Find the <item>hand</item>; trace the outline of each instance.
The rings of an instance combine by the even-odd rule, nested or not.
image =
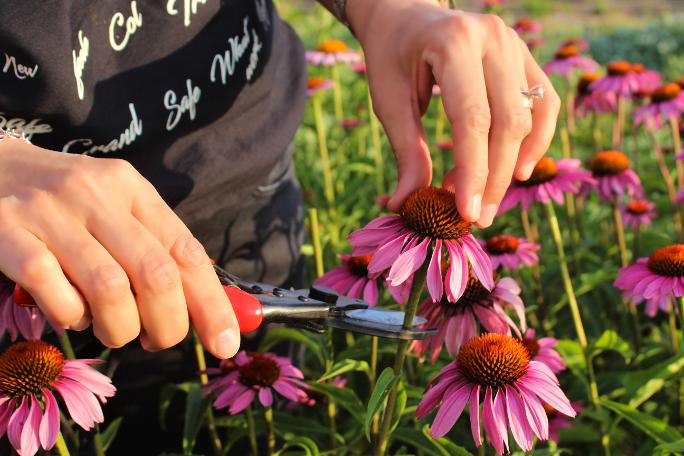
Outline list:
[[[239,348],[239,329],[230,303],[203,248],[150,184],[125,161],[66,154],[48,151],[15,139],[0,140],[0,271],[27,290],[53,325],[81,330],[92,322],[95,336],[107,347],[120,347],[140,335],[142,346],[150,351],[177,345],[187,335],[190,317],[205,347],[220,359],[233,356]]]
[[[406,197],[417,188],[429,185],[432,179],[432,167],[426,135],[420,121],[429,103],[433,82],[439,84],[445,111],[453,130],[455,166],[444,178],[444,186],[455,192],[457,208],[463,217],[485,228],[491,224],[512,177],[521,180],[529,178],[536,163],[549,148],[561,102],[544,72],[536,63],[522,40],[497,16],[465,13],[440,7],[436,0],[348,0],[347,12],[351,25],[365,52],[373,106],[388,135],[396,157],[399,176],[398,186],[387,207],[397,211]],[[542,84],[546,92],[543,100],[536,100],[532,111],[522,106],[521,91]]]

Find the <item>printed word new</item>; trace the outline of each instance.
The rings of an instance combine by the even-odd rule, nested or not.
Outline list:
[[[38,63],[32,68],[16,63],[16,58],[5,53],[5,64],[3,68],[3,73],[7,73],[11,67],[15,76],[19,79],[24,79],[27,77],[34,78],[37,72],[38,68]]]
[[[143,133],[143,124],[141,119],[139,119],[133,103],[129,103],[129,109],[131,116],[130,126],[123,131],[118,138],[112,140],[106,144],[102,145],[93,145],[93,140],[85,138],[72,140],[66,143],[61,150],[66,153],[79,153],[87,155],[91,155],[98,152],[106,154],[118,151],[131,144]],[[81,149],[78,151],[79,145]],[[78,150],[71,150],[73,148]]]
[[[186,84],[187,94],[183,95],[179,104],[177,95],[173,90],[169,90],[165,93],[164,100],[164,105],[166,109],[170,111],[166,126],[167,131],[170,131],[174,129],[180,121],[182,117],[186,112],[189,113],[190,120],[194,120],[196,116],[196,107],[201,95],[201,89],[198,87],[193,87],[191,79],[187,79]]]
[[[127,45],[131,36],[142,26],[143,22],[142,14],[138,12],[136,1],[131,1],[131,14],[127,19],[121,11],[114,14],[110,23],[109,32],[109,41],[112,48],[116,51],[122,51]],[[123,39],[117,40],[120,35],[117,31],[125,25],[125,29],[123,32]]]

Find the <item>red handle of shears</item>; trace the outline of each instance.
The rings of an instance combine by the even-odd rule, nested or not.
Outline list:
[[[256,297],[236,287],[230,286],[223,286],[226,294],[231,302],[232,307],[237,319],[241,333],[245,333],[253,331],[259,328],[263,322],[263,309],[262,305]],[[13,296],[14,302],[19,305],[29,307],[36,305],[35,300],[27,291],[17,284],[14,289]]]

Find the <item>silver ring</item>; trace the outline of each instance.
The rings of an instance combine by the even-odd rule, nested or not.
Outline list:
[[[527,90],[521,90],[522,100],[522,104],[524,108],[533,109],[533,104],[535,99],[543,99],[544,95],[544,85],[539,85]]]

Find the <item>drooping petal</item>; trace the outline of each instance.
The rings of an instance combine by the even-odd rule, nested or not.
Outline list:
[[[39,436],[41,445],[43,449],[48,450],[52,448],[56,441],[60,428],[59,410],[58,405],[54,396],[49,390],[44,390],[45,404],[45,409],[40,424]]]
[[[499,455],[502,455],[504,450],[503,437],[499,431],[499,427],[496,422],[496,418],[492,396],[492,391],[491,387],[486,387],[482,414],[483,424],[487,435],[492,445]]]
[[[434,438],[438,438],[446,435],[456,422],[462,413],[469,398],[473,385],[465,384],[458,387],[452,386],[445,392],[441,407],[440,407],[430,428],[430,435]]]
[[[229,413],[232,415],[238,414],[250,405],[255,398],[256,394],[254,389],[249,388],[233,401],[229,409]]]
[[[388,278],[390,282],[394,287],[404,282],[417,270],[422,266],[426,258],[429,244],[431,242],[430,238],[426,238],[417,245],[403,252],[397,259],[391,267]]]
[[[17,450],[21,450],[21,436],[23,427],[29,412],[29,405],[27,404],[28,398],[23,397],[19,406],[12,415],[9,420],[7,432],[8,438],[12,446]]]
[[[524,451],[530,451],[533,445],[534,437],[532,430],[527,422],[527,416],[525,410],[525,406],[515,389],[506,384],[505,391],[507,417],[513,436],[520,447]]]
[[[441,266],[442,244],[442,239],[436,240],[432,256],[428,268],[426,281],[429,293],[433,301],[437,302],[441,300],[443,293],[443,283]]]
[[[507,420],[505,408],[505,393],[503,389],[499,389],[497,393],[493,403],[494,417],[494,423],[498,428],[501,435],[503,439],[503,443],[505,447],[507,452],[509,451],[508,434],[507,427]]]
[[[486,289],[491,290],[494,288],[494,284],[492,264],[490,258],[484,251],[480,245],[471,234],[463,236],[460,240],[461,244],[471,266],[473,274],[481,283]]]
[[[30,397],[30,408],[21,432],[21,456],[34,456],[40,447],[39,435],[39,431],[42,414],[40,405],[37,399],[33,396]]]
[[[549,435],[549,429],[548,416],[542,404],[534,393],[529,391],[523,386],[517,384],[516,386],[520,392],[526,408],[526,414],[530,425],[537,436],[542,440],[547,440]]]
[[[271,407],[271,406],[273,402],[273,398],[271,390],[269,387],[262,387],[259,391],[258,398],[259,396],[259,400],[264,407]]]
[[[479,401],[480,385],[476,385],[471,391],[469,402],[469,413],[470,417],[471,431],[475,445],[479,448],[482,444],[480,422]]]

